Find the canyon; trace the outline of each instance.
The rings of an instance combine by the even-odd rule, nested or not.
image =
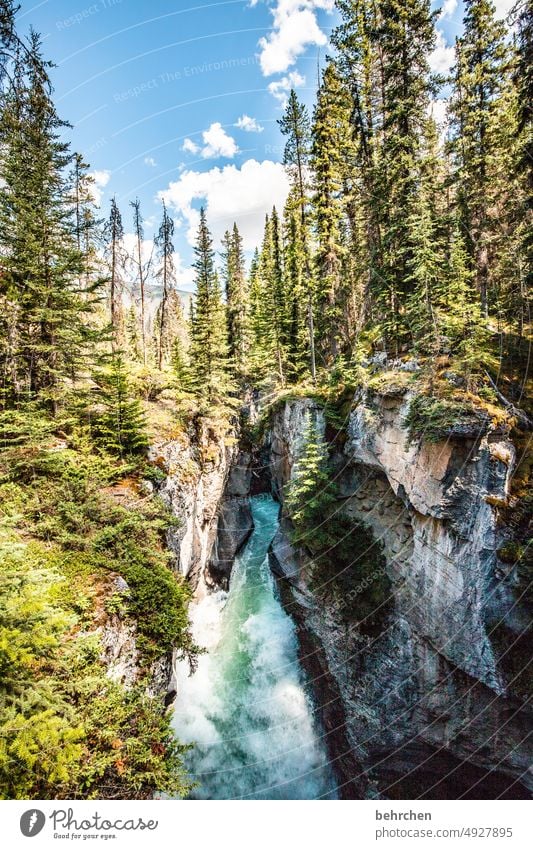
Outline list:
[[[413,393],[394,388],[389,391],[358,391],[341,428],[333,432],[320,402],[308,397],[280,399],[269,411],[255,443],[212,427],[152,446],[152,456],[167,474],[159,492],[180,522],[168,535],[176,569],[190,581],[195,596],[192,608],[232,587],[232,564],[241,556],[254,532],[254,497],[271,493],[279,503],[279,517],[268,551],[269,567],[277,582],[276,594],[293,624],[301,670],[299,680],[312,701],[318,738],[323,739],[338,798],[529,798],[533,788],[529,707],[504,661],[529,619],[514,570],[501,562],[496,554],[505,540],[497,508],[507,500],[516,450],[504,431],[489,424],[480,429],[457,426],[441,442],[410,438],[406,422]],[[336,510],[371,533],[381,549],[391,596],[379,628],[366,628],[357,613],[364,588],[353,571],[353,585],[343,596],[319,594],[313,581],[310,554],[292,543],[291,522],[284,504],[284,491],[301,456],[304,425],[309,415],[330,445],[331,466],[338,490]],[[167,701],[180,694],[174,659]]]

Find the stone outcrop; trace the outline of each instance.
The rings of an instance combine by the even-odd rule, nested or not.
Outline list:
[[[239,452],[234,435],[222,429],[216,430],[202,425],[200,432],[184,433],[174,440],[155,444],[151,451],[151,458],[166,474],[166,479],[158,492],[177,518],[177,526],[169,532],[169,545],[175,556],[177,570],[186,577],[199,596],[210,583],[209,564],[217,536],[220,508],[228,480]],[[223,528],[227,529],[229,519],[227,510],[222,518]],[[228,550],[228,542],[226,538],[223,543],[225,558]]]
[[[357,592],[340,601],[318,602],[311,588],[306,552],[292,552],[286,529],[281,528],[273,547],[273,562],[287,604],[297,620],[307,648],[311,639],[327,671],[313,674],[313,657],[301,660],[312,672],[317,701],[334,714],[357,770],[351,778],[364,784],[367,796],[377,789],[386,796],[426,794],[435,798],[468,794],[506,794],[519,796],[533,790],[531,747],[525,742],[532,715],[512,691],[494,652],[492,632],[499,622],[518,635],[527,615],[517,602],[513,570],[502,573],[495,553],[501,543],[494,505],[506,500],[514,458],[514,446],[496,430],[479,434],[456,431],[441,443],[409,442],[405,422],[411,396],[401,393],[357,397],[347,423],[345,442],[333,448],[332,457],[342,513],[368,526],[382,545],[394,603],[380,634],[371,636],[346,623],[343,606],[357,604]],[[325,432],[324,417],[319,405],[307,398],[287,402],[273,413],[269,441],[274,489],[281,496],[301,450],[305,417],[310,413]]]

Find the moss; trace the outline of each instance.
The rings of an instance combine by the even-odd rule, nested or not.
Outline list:
[[[497,554],[500,561],[509,565],[514,565],[521,561],[526,552],[525,546],[517,542],[513,541],[506,544],[498,549]]]
[[[393,396],[403,396],[418,380],[417,374],[410,373],[406,371],[390,370],[378,374],[369,378],[367,382],[367,387],[370,391],[382,396],[388,397]]]
[[[481,436],[486,428],[487,420],[482,414],[477,412],[469,402],[443,399],[427,395],[417,395],[411,400],[405,422],[410,441],[423,440],[433,443],[445,440],[453,435],[474,436]]]

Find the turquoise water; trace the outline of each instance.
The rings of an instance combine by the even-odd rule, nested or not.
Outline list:
[[[197,671],[190,677],[185,662],[178,667],[178,691],[173,722],[178,740],[195,744],[187,760],[188,769],[199,785],[191,797],[199,799],[311,799],[334,795],[334,783],[328,767],[321,729],[317,726],[298,659],[294,624],[284,611],[276,595],[275,583],[269,568],[267,552],[278,525],[278,505],[271,497],[259,496],[251,500],[255,529],[246,547],[236,559],[233,569],[229,593],[220,591],[207,596],[191,609],[194,638],[208,652],[200,657]]]

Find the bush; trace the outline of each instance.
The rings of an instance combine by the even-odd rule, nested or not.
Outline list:
[[[184,582],[169,569],[164,534],[173,521],[157,497],[134,499],[130,509],[118,505],[111,484],[135,472],[136,465],[121,461],[79,439],[78,450],[56,446],[36,448],[15,458],[12,449],[0,455],[0,660],[0,797],[17,799],[56,798],[148,798],[158,791],[174,796],[186,794],[190,785],[183,771],[183,747],[176,741],[161,698],[146,696],[150,664],[175,648],[192,657],[195,650],[188,631],[187,608],[189,592]],[[140,657],[139,682],[129,690],[107,678],[97,626],[105,615],[118,613],[135,621]],[[130,587],[129,596],[111,592],[110,572],[122,575]]]

